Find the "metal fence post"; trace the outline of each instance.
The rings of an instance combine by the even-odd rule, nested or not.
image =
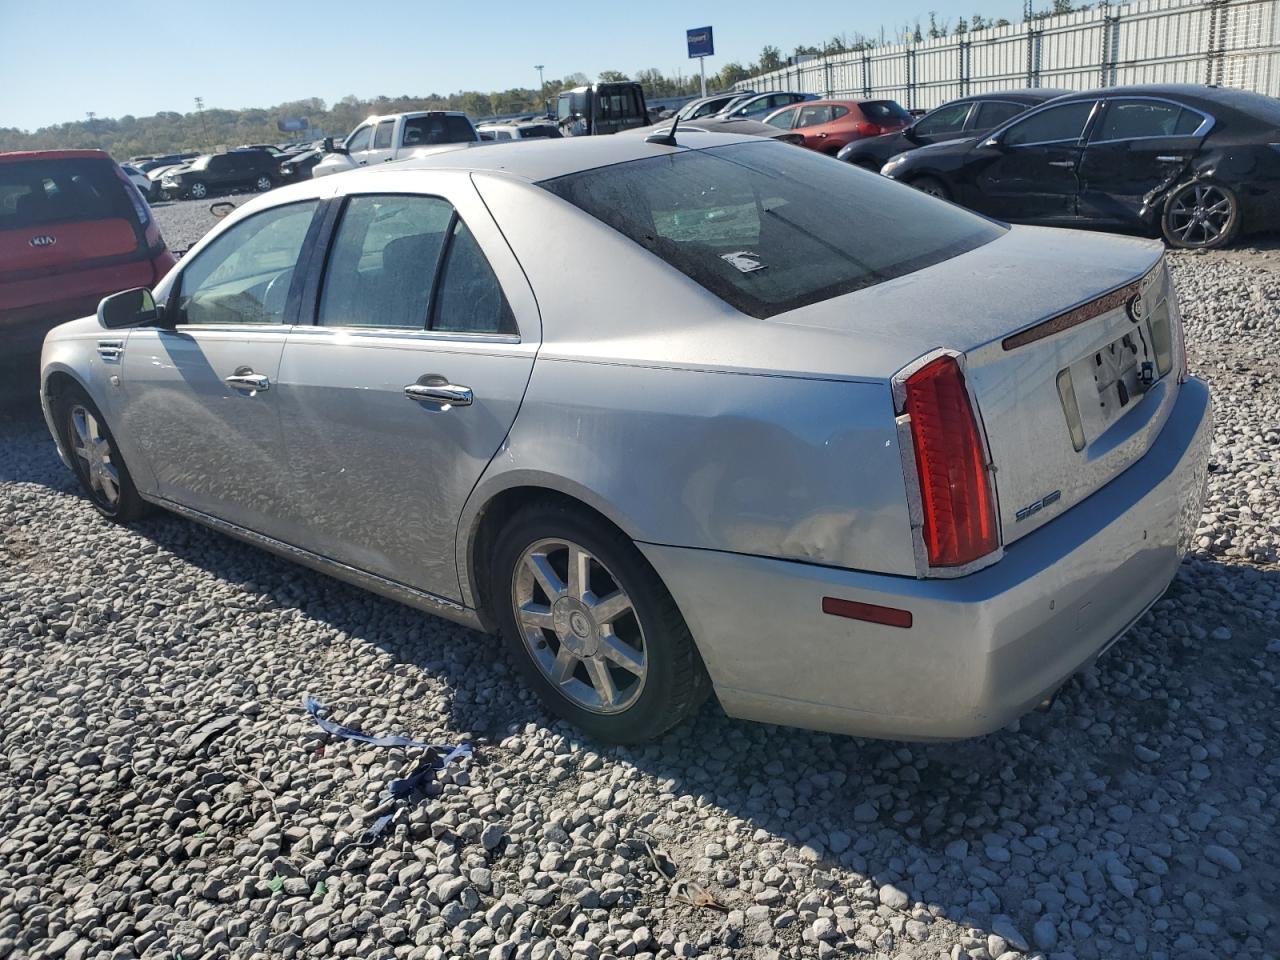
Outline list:
[[[870,53],[865,48],[862,52],[862,82],[863,96],[867,98],[871,97],[871,72]]]
[[[914,48],[908,48],[906,52],[906,73],[907,107],[908,111],[915,108],[915,73],[914,66],[915,52]]]
[[[968,95],[970,88],[970,54],[971,41],[961,40],[958,47],[959,59],[959,87],[961,96]]]
[[[1029,28],[1027,34],[1027,87],[1036,88],[1040,86],[1041,55],[1041,41],[1042,31]]]

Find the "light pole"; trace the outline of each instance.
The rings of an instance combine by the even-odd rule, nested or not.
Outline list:
[[[193,99],[201,120],[205,146],[209,146],[207,128],[207,123],[203,115],[203,98],[198,96]]]
[[[545,85],[543,77],[544,65],[539,64],[534,66],[539,74],[539,96],[542,101],[542,106],[545,113],[546,108]]]
[[[93,136],[95,145],[97,145],[97,139],[94,127],[94,121],[96,117],[96,113],[92,111],[87,111],[86,114],[90,135]]]

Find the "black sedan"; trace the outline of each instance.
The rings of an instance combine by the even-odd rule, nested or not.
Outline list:
[[[909,127],[897,132],[853,141],[839,151],[837,158],[878,172],[892,156],[923,146],[951,140],[981,136],[999,127],[1015,116],[1068,92],[1064,90],[1049,88],[1028,88],[971,95],[947,103],[925,114]]]
[[[989,136],[940,143],[894,157],[881,169],[885,175],[998,218],[1020,222],[1160,231],[1173,247],[1214,248],[1227,245],[1239,234],[1277,228],[1280,210],[1280,100],[1245,91],[1194,85],[1150,85],[1108,88],[1061,97],[1012,120]]]

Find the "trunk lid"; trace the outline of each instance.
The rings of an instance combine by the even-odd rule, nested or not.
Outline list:
[[[1180,321],[1167,270],[1161,260],[1144,273],[1085,302],[965,351],[966,378],[986,431],[995,481],[1004,544],[1013,543],[1107,484],[1146,453],[1168,418],[1177,394],[1180,369]]]
[[[146,241],[140,234],[138,220],[126,190],[131,188],[117,175],[113,162],[102,156],[43,157],[37,154],[0,165],[0,279],[13,280],[53,274],[95,265],[100,260],[146,254]]]

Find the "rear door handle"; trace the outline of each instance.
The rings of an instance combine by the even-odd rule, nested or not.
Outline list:
[[[1064,161],[1052,161],[1048,162],[1048,165],[1062,168],[1070,168],[1075,166],[1075,161],[1068,160]]]
[[[269,378],[264,375],[249,373],[239,373],[226,377],[224,382],[236,389],[244,389],[250,391],[251,395],[258,392],[266,392],[270,387]]]
[[[442,404],[446,408],[453,406],[471,406],[475,397],[470,387],[443,382],[439,383],[415,383],[404,386],[404,393],[410,400]]]
[[[1155,157],[1157,162],[1168,163],[1177,163],[1184,162],[1186,158],[1180,156],[1164,155]]]

